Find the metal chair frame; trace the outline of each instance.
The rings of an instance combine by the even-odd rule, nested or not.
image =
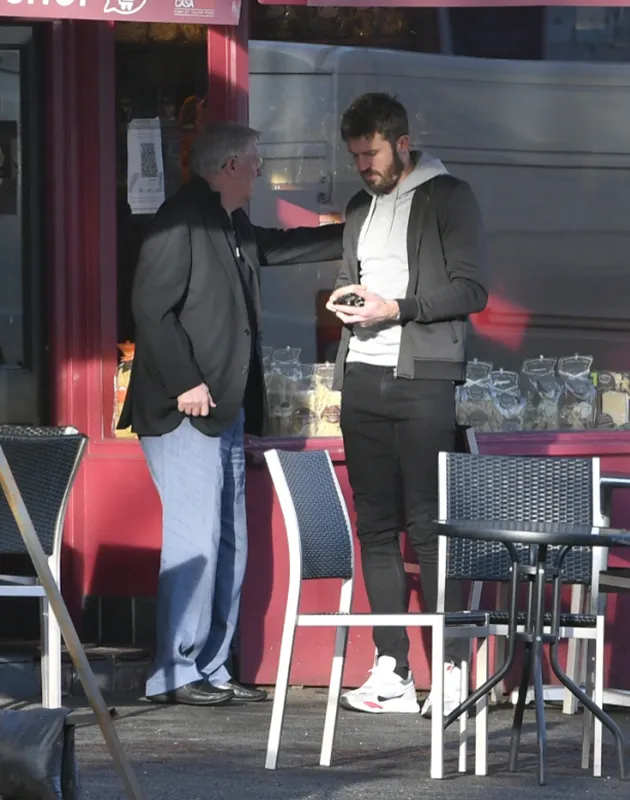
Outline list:
[[[600,508],[600,459],[574,459],[546,457],[520,457],[453,454],[441,453],[439,457],[439,518],[443,520],[459,516],[453,510],[454,502],[449,493],[448,468],[459,460],[468,458],[470,475],[488,465],[507,470],[512,467],[534,480],[541,470],[552,468],[551,461],[581,463],[584,474],[588,474],[590,497],[588,504],[589,520],[562,519],[560,511],[544,501],[541,519],[541,504],[530,506],[530,512],[520,511],[521,520],[537,522],[556,521],[579,522],[596,526],[606,524]],[[573,595],[571,612],[567,617],[568,623],[561,626],[560,634],[562,638],[586,641],[593,648],[586,680],[588,691],[601,708],[603,701],[603,664],[605,595],[599,592],[599,576],[607,563],[607,551],[604,547],[573,556],[586,559],[588,563],[575,561],[581,582],[572,585],[583,591],[585,585],[590,586],[588,612],[593,618],[589,628],[582,624],[570,624],[572,619],[581,614],[582,608],[575,609],[575,590]],[[460,541],[440,537],[440,568],[438,609],[443,608],[446,577],[473,581],[471,609],[478,610],[483,583],[491,581],[503,586],[509,578],[508,574],[495,573],[484,576],[450,568],[454,549],[462,546]],[[477,703],[475,772],[479,775],[487,775],[487,729],[488,697]],[[594,730],[594,775],[601,775],[602,725],[596,719]],[[584,769],[589,766],[592,715],[585,712],[582,763]],[[492,514],[494,518],[514,519],[514,492],[499,503],[499,510],[504,507],[504,513],[497,515],[496,492]],[[488,648],[485,642],[477,656],[477,673],[484,679],[488,672]],[[490,634],[504,640],[508,632],[507,624],[493,624],[490,613]],[[469,556],[474,561],[475,553],[483,551],[484,543],[470,542],[466,546],[470,549]],[[469,680],[469,664],[462,664],[462,683],[467,691]],[[459,484],[458,492],[475,492],[480,488],[475,486],[463,487]],[[528,509],[527,495],[522,495],[520,505]],[[521,486],[521,491],[527,492],[527,486]],[[483,518],[465,515],[465,518]]]
[[[431,628],[433,637],[432,668],[435,697],[431,725],[430,776],[438,779],[444,776],[444,741],[443,686],[444,638],[448,623],[458,623],[453,635],[467,638],[487,636],[486,615],[463,612],[456,614],[442,614],[407,613],[399,615],[352,613],[355,559],[352,531],[347,509],[329,454],[323,450],[306,453],[286,453],[270,449],[265,456],[284,518],[289,552],[289,587],[265,765],[267,769],[276,769],[280,747],[295,636],[298,627],[332,627],[337,628],[319,765],[330,766],[336,728],[348,637],[349,627],[397,626],[404,627],[415,626]],[[287,480],[283,460],[302,458],[306,469],[309,465],[306,457],[325,460],[332,496],[327,499],[338,501],[343,521],[341,544],[330,541],[331,546],[340,548],[339,569],[321,574],[305,568],[303,537],[296,502]],[[302,581],[320,578],[341,578],[339,609],[337,613],[305,614],[299,612]],[[325,538],[326,530],[321,528],[321,536]],[[325,506],[326,497],[318,500]]]
[[[76,451],[73,462],[64,478],[66,484],[63,491],[54,493],[57,501],[46,513],[54,518],[54,530],[52,541],[42,542],[50,570],[58,587],[61,585],[61,554],[64,524],[70,493],[85,451],[88,438],[73,429],[0,426],[0,443],[11,463],[11,451],[17,442],[33,449],[33,456],[37,455],[37,445],[54,446],[53,441],[72,436],[76,441]],[[62,647],[60,626],[52,610],[44,588],[36,577],[0,574],[0,597],[39,598],[40,608],[42,705],[47,708],[59,708],[62,704]],[[0,533],[0,554],[23,555],[28,553],[18,530],[2,529]],[[0,505],[5,505],[6,521],[12,516],[4,494],[0,491]],[[41,483],[41,492],[49,497],[45,479]],[[19,486],[19,476],[15,476]],[[34,516],[30,507],[29,513]]]

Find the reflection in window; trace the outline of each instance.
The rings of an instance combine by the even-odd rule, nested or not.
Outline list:
[[[334,7],[314,8],[286,5],[262,5],[254,1],[250,6],[252,39],[329,44],[348,46],[365,46],[422,52],[440,52],[437,16],[434,8],[340,8]]]
[[[18,367],[24,365],[26,348],[24,322],[25,299],[23,293],[22,250],[22,231],[20,149],[19,139],[21,104],[20,71],[20,56],[18,51],[0,51],[0,241],[2,245],[2,256],[0,266],[0,366]]]
[[[153,214],[132,214],[127,195],[127,133],[131,120],[159,118],[162,147],[166,196],[173,194],[187,177],[187,149],[194,133],[207,91],[206,26],[151,23],[118,23],[116,29],[116,115],[118,270],[118,341],[122,343],[134,337],[131,309],[131,288],[140,246]]]

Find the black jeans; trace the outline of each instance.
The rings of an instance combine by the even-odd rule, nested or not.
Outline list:
[[[438,452],[455,450],[455,395],[453,382],[440,380],[411,380],[394,377],[394,369],[350,362],[346,367],[341,408],[341,422],[349,480],[353,491],[364,578],[371,609],[374,613],[406,613],[408,596],[400,540],[401,531],[406,531],[418,557],[425,610],[436,611],[438,584],[438,538],[431,525],[437,514],[438,472]],[[374,628],[374,641],[379,654],[395,657],[399,669],[408,667],[409,640],[405,628]],[[445,644],[446,660],[458,664],[468,656],[468,643],[462,639],[450,639]],[[460,584],[449,581],[446,588],[445,611],[459,611],[464,608]]]

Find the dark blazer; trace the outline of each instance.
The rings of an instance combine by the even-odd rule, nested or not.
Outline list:
[[[136,331],[135,354],[128,393],[119,424],[122,429],[130,425],[139,436],[162,435],[175,429],[184,417],[177,409],[177,396],[203,382],[207,384],[217,407],[206,418],[190,418],[193,425],[206,435],[217,436],[231,426],[244,405],[248,433],[261,434],[265,416],[259,330],[253,360],[250,319],[235,253],[233,228],[218,196],[201,177],[194,177],[160,207],[140,253],[131,297]],[[341,259],[343,224],[286,231],[254,227],[244,211],[236,211],[232,218],[247,270],[253,270],[253,300],[257,329],[260,325],[259,267]],[[258,371],[257,379],[248,381],[251,369]]]

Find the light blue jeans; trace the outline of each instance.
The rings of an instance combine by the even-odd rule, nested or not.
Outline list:
[[[146,685],[147,696],[163,693],[204,678],[217,686],[231,679],[224,664],[228,659],[237,621],[247,555],[247,531],[245,498],[244,416],[242,412],[235,424],[220,437],[210,437],[198,432],[186,418],[176,430],[161,436],[141,438],[141,444],[153,479],[161,499],[163,515],[163,533],[157,603],[156,655]]]

